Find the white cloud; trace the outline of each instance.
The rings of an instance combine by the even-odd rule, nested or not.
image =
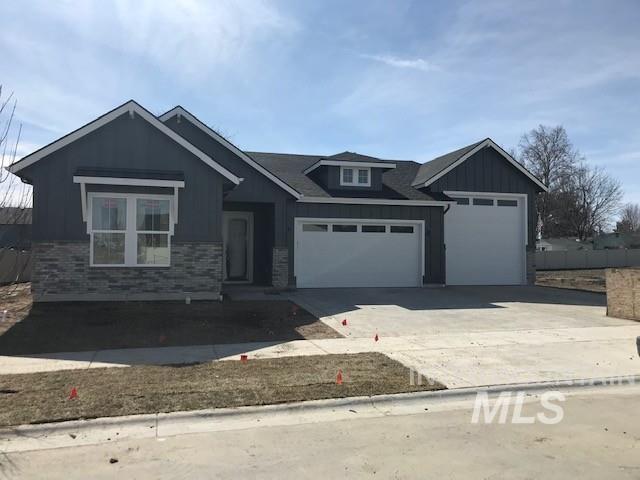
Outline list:
[[[424,59],[420,58],[416,58],[412,59],[408,58],[402,58],[390,55],[371,55],[363,54],[361,57],[373,60],[396,68],[413,69],[427,72],[428,71],[436,71],[441,69],[439,67]]]
[[[161,0],[67,1],[55,2],[25,2],[9,5],[0,20],[0,47],[6,67],[0,82],[18,98],[17,121],[25,125],[25,139],[36,145],[45,144],[132,97],[154,108],[168,108],[178,103],[181,93],[195,90],[203,98],[213,95],[216,83],[225,79],[250,78],[252,70],[258,68],[263,48],[286,41],[300,29],[295,21],[265,0],[220,0],[215,2],[188,0],[178,2]]]
[[[222,64],[227,65],[243,61],[243,57],[251,52],[252,48],[273,35],[285,35],[295,32],[298,27],[294,21],[263,0],[225,1],[207,2],[194,0],[172,1],[146,0],[129,1],[117,0],[110,9],[104,1],[94,2],[66,3],[64,8],[51,4],[51,14],[58,17],[68,28],[90,43],[116,50],[127,56],[138,56],[140,61],[151,62],[157,66],[176,75],[203,79]]]

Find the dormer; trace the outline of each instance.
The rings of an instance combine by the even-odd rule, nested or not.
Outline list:
[[[343,152],[332,156],[323,157],[304,171],[304,173],[325,189],[330,190],[373,191],[382,191],[382,175],[385,171],[396,168],[395,163],[364,155],[353,152]]]

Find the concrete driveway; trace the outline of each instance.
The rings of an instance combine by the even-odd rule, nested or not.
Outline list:
[[[484,385],[582,379],[640,374],[640,360],[636,351],[635,338],[640,335],[640,323],[606,316],[605,295],[540,287],[447,287],[438,289],[344,289],[300,290],[292,295],[292,299],[345,335],[346,339],[313,341],[328,353],[370,351],[381,351],[425,376],[435,378],[451,388]],[[373,341],[377,332],[380,341]],[[347,326],[341,324],[346,318]]]
[[[292,299],[346,337],[295,341],[112,350],[19,356],[0,356],[0,374],[24,373],[65,369],[101,368],[145,364],[166,364],[231,359],[238,359],[240,354],[247,354],[252,358],[270,358],[286,356],[381,352],[411,368],[414,380],[419,382],[417,373],[438,380],[449,388],[640,375],[640,359],[637,354],[635,340],[640,334],[640,323],[606,317],[604,295],[537,287],[448,287],[441,289],[363,289],[301,290],[290,294]]]
[[[571,328],[626,325],[628,321],[606,317],[606,297],[600,294],[540,287],[452,287],[427,289],[405,288],[377,289],[373,288],[329,289],[301,289],[292,297],[296,302],[311,308],[313,312],[336,329],[345,317],[349,324],[349,335],[356,337],[370,337],[377,332],[382,336],[432,335],[477,332],[558,328]]]

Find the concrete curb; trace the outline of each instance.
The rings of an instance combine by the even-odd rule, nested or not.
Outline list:
[[[334,421],[352,417],[354,413],[360,414],[359,418],[405,414],[423,413],[426,405],[432,406],[473,401],[478,392],[496,395],[502,392],[524,391],[532,393],[557,389],[579,391],[586,388],[640,385],[640,375],[621,377],[613,377],[485,386],[433,391],[372,396],[339,398],[260,406],[253,406],[112,417],[33,425],[24,425],[0,429],[0,451],[9,452],[26,451],[106,443],[116,440],[139,438],[166,437],[189,433],[198,433],[268,426]]]

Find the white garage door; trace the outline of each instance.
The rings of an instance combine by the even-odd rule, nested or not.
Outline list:
[[[458,204],[452,206],[445,216],[446,274],[447,285],[509,285],[525,283],[525,232],[526,204],[523,196],[461,194],[457,192],[446,192],[452,197],[458,200]]]
[[[295,241],[295,271],[297,286],[302,288],[351,287],[413,287],[422,285],[423,265],[423,222],[402,222],[386,220],[373,221],[357,220],[298,219],[296,220]]]

